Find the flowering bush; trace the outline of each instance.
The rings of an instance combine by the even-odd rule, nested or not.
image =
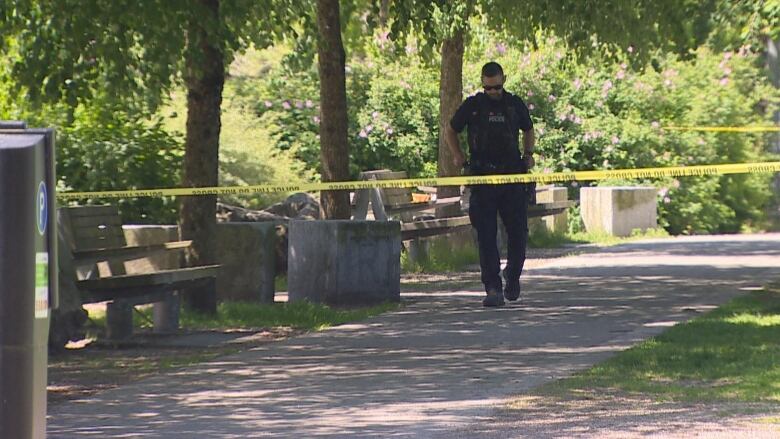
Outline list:
[[[654,63],[638,71],[630,70],[631,52],[614,62],[597,56],[583,62],[573,62],[562,46],[549,39],[546,44],[532,52],[499,46],[482,48],[488,56],[471,58],[465,77],[469,80],[466,90],[479,90],[479,66],[491,55],[504,66],[507,74],[507,89],[521,96],[527,103],[537,130],[539,156],[536,172],[545,172],[698,165],[768,160],[768,136],[758,133],[721,133],[667,130],[672,126],[726,126],[771,125],[772,107],[778,104],[778,92],[767,84],[756,67],[756,57],[748,52],[717,54],[701,47],[689,61],[682,61],[671,55],[659,56]],[[659,219],[670,233],[738,232],[743,225],[761,224],[770,196],[770,174],[753,174],[636,181],[599,181],[600,185],[628,184],[653,185],[659,188]],[[571,195],[577,197],[578,187],[589,182],[570,182]]]

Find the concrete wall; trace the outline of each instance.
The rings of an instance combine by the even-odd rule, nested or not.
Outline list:
[[[587,232],[604,232],[616,236],[629,236],[634,229],[646,230],[652,228],[657,228],[657,189],[652,187],[587,187],[580,190],[580,200],[581,214]]]
[[[336,305],[371,304],[400,300],[400,252],[401,248],[400,225],[399,221],[370,221],[329,220],[325,221],[290,221],[288,232],[288,297],[291,302],[303,300]]]
[[[274,301],[275,255],[276,232],[274,223],[259,222],[255,223],[217,223],[217,257],[221,266],[217,279],[217,300],[237,300],[270,303]],[[178,240],[178,227],[161,225],[126,225],[124,231],[128,245],[146,245]],[[181,252],[168,252],[125,263],[128,274],[180,267]]]

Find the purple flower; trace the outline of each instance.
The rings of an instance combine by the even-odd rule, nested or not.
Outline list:
[[[627,50],[629,53],[633,53],[634,51],[634,47],[632,46],[628,46]]]
[[[286,110],[287,110],[291,109],[291,105],[289,101],[285,101],[282,103],[282,107]]]
[[[663,202],[666,204],[670,203],[671,199],[667,196],[663,198]]]
[[[581,88],[582,84],[581,80],[578,77],[574,82],[573,84],[575,88],[575,90],[579,90]]]
[[[533,91],[530,90],[527,92],[527,96],[530,97],[534,96],[534,95]]]
[[[265,100],[264,104],[266,108],[270,108],[274,105],[273,104],[271,101],[267,100]]]
[[[372,118],[375,119],[379,116],[379,112],[377,111],[373,111],[372,114]]]
[[[619,143],[620,141],[620,139],[616,136],[612,136],[611,141],[612,144],[615,145]]]
[[[669,191],[669,189],[665,187],[662,187],[659,191],[658,193],[660,197],[666,197],[666,196]]]
[[[383,32],[382,32],[376,37],[377,43],[380,48],[384,48],[385,46],[389,41],[389,31],[385,31]]]
[[[313,116],[312,119],[313,123],[318,124],[320,123],[320,118],[317,116]]]
[[[661,126],[660,125],[658,121],[654,121],[651,123],[651,127],[655,129],[657,129]]]
[[[719,82],[719,83],[721,86],[725,86],[727,85],[729,81],[728,78],[724,77]]]
[[[625,78],[625,71],[623,70],[619,70],[616,75],[616,79],[621,80]]]
[[[367,134],[365,130],[361,130],[358,135],[361,138],[367,138]]]
[[[529,103],[527,107],[529,111],[533,111],[535,108],[534,104],[530,103]]]
[[[303,102],[299,101],[301,100],[296,100],[295,103],[295,107],[299,109],[302,109],[303,107]]]
[[[392,128],[388,128],[385,130],[388,135],[392,135],[394,131]]]
[[[602,87],[602,92],[606,93],[608,91],[613,87],[613,83],[609,80],[605,81],[605,82]]]
[[[496,50],[499,55],[504,55],[506,52],[507,48],[505,44],[503,43],[498,43],[496,46]]]
[[[364,129],[366,133],[369,133],[373,131],[373,125],[369,124]]]
[[[313,107],[313,103],[312,101],[307,99],[305,103],[306,108],[311,108]]]
[[[555,95],[550,94],[549,96],[548,94],[548,101],[553,102],[557,99]]]

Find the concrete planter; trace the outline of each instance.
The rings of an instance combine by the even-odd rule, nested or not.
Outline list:
[[[657,222],[657,206],[656,201],[657,189],[652,187],[587,187],[580,190],[580,202],[582,219],[588,232],[604,232],[616,236],[630,236],[631,232],[636,229],[645,230],[658,227]]]
[[[400,223],[396,221],[370,221],[331,220],[327,221],[290,221],[288,233],[288,293],[290,302],[304,300],[335,305],[372,304],[400,300],[400,254],[401,246]]]
[[[274,224],[270,222],[248,222],[244,223],[217,223],[217,254],[218,262],[221,266],[217,279],[217,300],[227,300],[272,303],[274,299],[274,280],[276,272],[275,261],[275,245],[277,237]],[[171,225],[132,225],[123,227],[128,245],[148,245],[178,239],[178,227]],[[177,259],[182,254],[177,252],[169,252],[125,263],[128,273],[134,273],[178,267]]]

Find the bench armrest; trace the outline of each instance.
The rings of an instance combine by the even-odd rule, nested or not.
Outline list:
[[[192,240],[179,241],[148,245],[138,246],[129,246],[113,248],[103,248],[79,250],[73,251],[73,256],[76,262],[80,264],[87,263],[92,263],[109,260],[120,260],[124,261],[146,257],[152,254],[170,251],[182,251],[191,245]]]

